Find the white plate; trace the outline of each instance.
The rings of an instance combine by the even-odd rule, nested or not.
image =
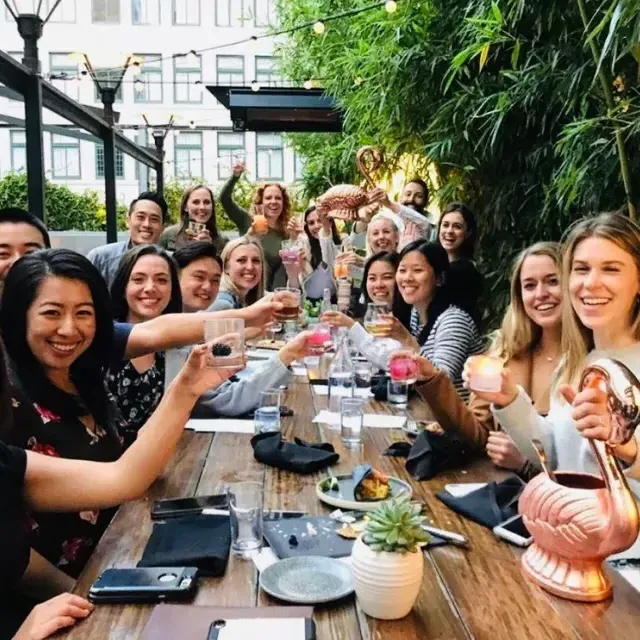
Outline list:
[[[383,500],[373,501],[359,501],[355,500],[353,490],[353,482],[352,475],[345,475],[335,476],[339,484],[339,490],[322,491],[321,485],[328,479],[324,478],[316,484],[316,494],[319,500],[329,505],[347,510],[366,511],[371,511],[376,509]],[[406,482],[396,477],[389,476],[390,494],[389,498],[397,497],[403,495],[412,496],[412,487]]]

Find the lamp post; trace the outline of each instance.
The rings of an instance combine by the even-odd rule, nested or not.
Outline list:
[[[129,68],[140,69],[142,60],[131,55],[121,56],[124,61],[123,66],[117,66],[117,59],[106,59],[100,54],[92,55],[82,52],[70,54],[70,58],[84,67],[82,73],[89,76],[92,80],[100,96],[103,106],[103,116],[109,127],[102,136],[104,159],[105,199],[107,243],[117,242],[117,218],[115,133],[114,129],[115,117],[113,107],[118,91],[122,84],[123,79]]]
[[[155,146],[157,150],[161,160],[156,170],[156,190],[159,195],[163,195],[164,189],[164,184],[163,165],[165,153],[164,146],[165,140],[168,134],[173,128],[177,120],[176,116],[171,114],[168,123],[152,125],[149,120],[147,114],[142,113],[142,117],[148,130],[153,137]]]
[[[28,187],[28,202],[30,212],[42,220],[45,220],[45,193],[44,160],[42,133],[42,96],[38,47],[38,41],[42,34],[44,26],[62,0],[56,0],[47,15],[43,18],[40,14],[44,0],[3,0],[5,6],[17,25],[18,31],[23,41],[23,56],[22,63],[33,73],[24,88],[23,94],[25,110],[26,163]]]

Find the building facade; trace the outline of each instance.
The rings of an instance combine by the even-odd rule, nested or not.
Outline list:
[[[179,126],[192,128],[170,132],[165,141],[165,178],[202,178],[212,186],[228,178],[233,159],[244,159],[251,179],[291,183],[300,175],[301,164],[278,133],[232,132],[229,114],[204,87],[209,84],[277,86],[280,82],[272,37],[230,46],[225,45],[265,33],[265,28],[275,22],[275,0],[63,0],[45,26],[39,49],[43,76],[82,104],[102,108],[98,93],[89,76],[81,77],[81,66],[70,53],[83,52],[98,62],[110,53],[109,65],[122,64],[130,53],[144,60],[137,75],[128,70],[114,106],[124,133],[141,144],[153,145],[152,135],[144,127],[143,113],[154,127],[165,124],[174,116]],[[103,192],[104,158],[101,146],[91,141],[45,131],[44,138],[46,178],[81,192],[87,189]],[[0,176],[25,167],[25,134],[16,121],[24,118],[24,104],[0,96],[0,124],[4,113],[10,125],[0,128]],[[147,186],[146,168],[117,152],[117,199],[126,204]],[[14,21],[6,9],[0,9],[0,47],[20,61],[22,44]],[[45,111],[44,124],[65,124],[61,118]],[[43,17],[54,0],[44,0]],[[195,55],[190,50],[211,49]]]

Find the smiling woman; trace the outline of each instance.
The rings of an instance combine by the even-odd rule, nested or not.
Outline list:
[[[121,450],[116,413],[104,389],[103,366],[108,361],[112,338],[113,326],[108,293],[102,277],[86,258],[70,250],[42,250],[25,256],[14,265],[6,277],[0,317],[0,329],[10,358],[13,402],[13,426],[6,439],[11,444],[52,456],[108,462],[118,459]],[[78,574],[110,520],[113,511],[92,511],[72,514],[34,514],[33,547],[49,560],[71,575]]]
[[[135,324],[156,318],[165,313],[181,313],[182,303],[176,265],[170,255],[156,246],[148,245],[134,248],[123,256],[111,290],[114,320]],[[160,402],[165,389],[165,352],[157,352],[112,364],[106,376],[107,386],[112,402],[117,406],[123,421],[120,430],[125,448],[131,445],[140,429],[146,422]]]

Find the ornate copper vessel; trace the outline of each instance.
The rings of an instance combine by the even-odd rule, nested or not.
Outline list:
[[[590,444],[602,474],[602,478],[588,473],[555,472],[555,482],[547,473],[542,473],[527,484],[520,498],[519,507],[526,526],[534,538],[534,542],[523,555],[522,564],[526,575],[541,587],[558,596],[577,601],[593,602],[603,600],[611,595],[612,586],[602,567],[602,562],[606,557],[629,548],[636,540],[639,530],[639,516],[636,501],[612,451],[615,446],[630,441],[640,420],[640,383],[633,373],[620,362],[608,359],[600,359],[587,367],[583,373],[579,389],[595,387],[605,391],[612,427],[611,439],[607,442],[590,440]]]
[[[377,202],[371,203],[366,190],[359,186],[343,184],[334,186],[317,199],[316,205],[320,211],[325,211],[331,217],[350,221],[359,219],[368,222],[375,213],[381,208],[381,204]],[[370,146],[366,146],[359,149],[356,156],[356,165],[372,190],[375,186],[371,174],[382,166],[384,159],[381,150]]]

